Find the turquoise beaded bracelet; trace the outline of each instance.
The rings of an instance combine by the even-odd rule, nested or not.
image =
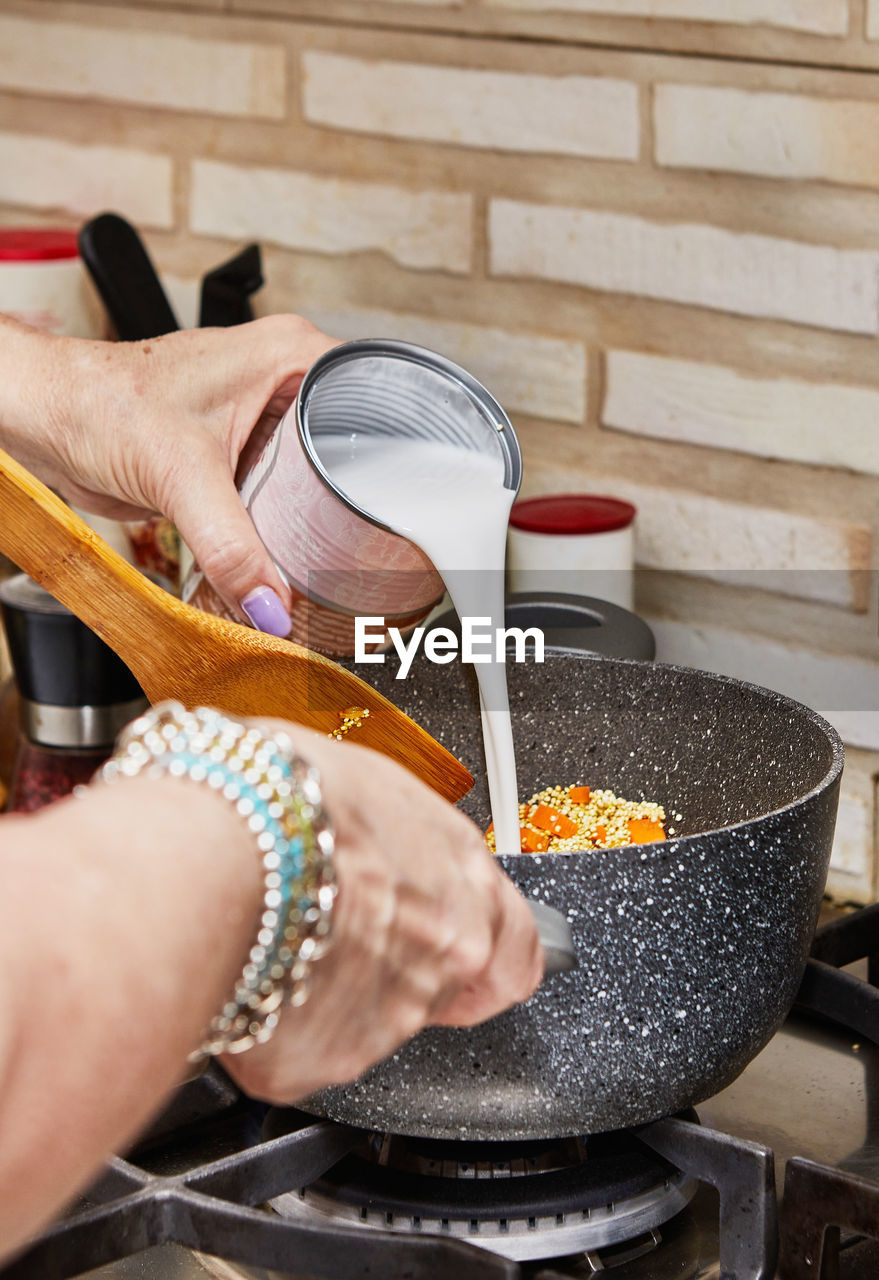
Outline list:
[[[153,777],[168,774],[206,784],[231,802],[256,839],[264,871],[264,891],[258,933],[232,994],[212,1021],[203,1040],[190,1057],[192,1063],[218,1053],[238,1053],[269,1039],[278,1025],[283,1004],[301,1005],[308,996],[310,963],[328,948],[336,886],[333,868],[334,836],[323,809],[318,772],[297,755],[287,734],[267,735],[205,707],[188,711],[179,703],[164,701],[133,722],[118,736],[115,753],[98,775],[106,782],[143,773]]]

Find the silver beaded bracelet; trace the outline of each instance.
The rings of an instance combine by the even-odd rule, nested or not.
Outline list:
[[[302,1005],[309,992],[309,964],[328,949],[336,884],[333,865],[334,836],[322,806],[319,773],[298,756],[289,737],[282,732],[268,735],[230,719],[215,710],[200,707],[190,712],[177,702],[163,702],[130,724],[117,739],[115,752],[97,776],[105,782],[136,775],[185,777],[207,785],[229,799],[256,839],[264,871],[263,903],[257,936],[233,991],[189,1060],[195,1062],[219,1053],[238,1053],[268,1040],[276,1029],[284,1004]]]

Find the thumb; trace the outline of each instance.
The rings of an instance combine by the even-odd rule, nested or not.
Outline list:
[[[260,630],[279,636],[287,636],[291,628],[289,613],[290,595],[240,499],[226,463],[218,451],[189,472],[188,482],[180,485],[168,512],[192,552],[199,567],[226,604]]]

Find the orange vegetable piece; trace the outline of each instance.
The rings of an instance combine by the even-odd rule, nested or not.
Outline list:
[[[655,841],[665,840],[665,832],[660,822],[647,818],[635,818],[628,821],[628,826],[631,842],[635,844],[647,843]]]
[[[589,803],[591,798],[591,790],[589,786],[576,786],[571,788],[569,793],[571,801],[575,803],[584,805]]]
[[[524,852],[534,853],[546,851],[549,844],[549,836],[534,831],[527,827],[520,827],[521,841],[521,847]]]
[[[536,807],[528,819],[534,826],[562,838],[573,836],[577,830],[577,824],[560,812],[547,805],[541,804]]]
[[[491,821],[485,831],[485,837],[493,836],[494,832],[494,825]]]
[[[605,826],[601,825],[596,827],[594,833],[594,839],[600,843],[607,841],[607,831]]]

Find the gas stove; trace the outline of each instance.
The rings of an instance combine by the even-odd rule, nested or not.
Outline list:
[[[780,1032],[730,1087],[692,1111],[629,1131],[537,1142],[483,1143],[432,1141],[356,1130],[291,1109],[271,1109],[242,1098],[217,1067],[183,1088],[135,1150],[112,1161],[87,1195],[0,1275],[0,1280],[54,1280],[83,1274],[108,1280],[270,1280],[274,1277],[493,1280],[581,1280],[603,1270],[616,1280],[860,1280],[879,1275],[879,994],[879,906],[849,914],[819,930],[795,1010]],[[859,961],[864,977],[841,967]]]

